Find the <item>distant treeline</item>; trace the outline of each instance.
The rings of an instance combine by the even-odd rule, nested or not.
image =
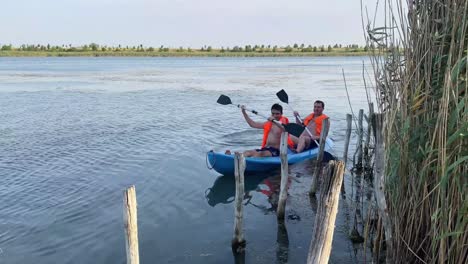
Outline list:
[[[183,52],[202,51],[209,52],[213,51],[226,52],[296,52],[330,52],[337,49],[347,51],[367,51],[369,47],[355,44],[345,45],[340,44],[315,46],[302,44],[295,44],[286,46],[268,45],[251,45],[228,47],[223,47],[216,49],[211,46],[204,46],[199,49],[187,48],[181,47],[177,48],[173,48],[162,46],[156,48],[151,46],[147,47],[142,45],[134,46],[121,46],[123,45],[113,46],[101,45],[94,43],[88,45],[76,46],[72,46],[72,44],[58,46],[49,44],[45,45],[38,44],[36,45],[26,45],[24,44],[18,47],[15,47],[10,44],[1,46],[0,50],[5,51],[56,51],[60,52],[95,51],[129,51],[154,52],[152,51],[163,52],[176,51]]]
[[[92,42],[91,44],[79,46],[72,46],[72,44],[58,46],[49,44],[45,45],[38,44],[34,45],[25,44],[18,47],[13,46],[9,44],[0,45],[0,56],[101,56],[198,56],[257,56],[261,56],[270,55],[274,56],[282,54],[286,56],[301,56],[301,53],[305,56],[314,56],[314,53],[318,56],[335,55],[354,55],[353,53],[361,54],[366,53],[374,47],[360,46],[356,44],[344,45],[339,44],[314,46],[302,44],[296,44],[284,46],[270,45],[251,45],[214,48],[211,46],[206,46],[196,49],[188,47],[186,48],[182,47],[176,48],[163,46],[155,47],[141,45],[135,46],[125,46],[121,45],[115,46],[100,45]]]

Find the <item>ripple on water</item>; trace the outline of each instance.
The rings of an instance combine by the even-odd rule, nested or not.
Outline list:
[[[228,246],[232,229],[232,205],[209,206],[203,192],[213,185],[217,174],[205,168],[205,152],[210,150],[258,148],[263,131],[249,128],[237,107],[220,105],[215,102],[221,93],[229,95],[235,103],[243,103],[267,114],[271,104],[278,101],[274,94],[281,88],[286,89],[296,110],[303,112],[311,111],[311,104],[319,97],[327,102],[327,111],[332,117],[335,146],[343,146],[345,116],[348,110],[340,72],[341,66],[354,68],[346,71],[351,99],[355,109],[367,107],[361,92],[361,58],[353,59],[294,58],[276,59],[179,59],[127,58],[7,59],[0,58],[0,99],[0,198],[0,244],[6,263],[117,263],[125,261],[125,244],[122,228],[122,191],[129,185],[136,184],[139,209],[139,223],[144,259],[196,263],[210,262],[209,258],[196,258],[207,252],[215,254],[215,262],[233,261]],[[248,230],[252,236],[261,238],[257,244],[253,243],[250,262],[255,262],[254,258],[271,260],[262,249],[269,248],[275,240],[268,225],[274,218],[247,206],[249,211]],[[309,234],[304,235],[302,222],[293,224],[290,241],[292,260],[305,254],[306,249],[298,249],[297,241],[310,240]],[[308,180],[310,168],[304,164],[292,168],[293,173],[301,174]],[[207,238],[195,241],[188,238],[202,235]],[[267,198],[259,194],[256,199],[265,203]],[[291,116],[290,110],[285,107],[285,115]]]

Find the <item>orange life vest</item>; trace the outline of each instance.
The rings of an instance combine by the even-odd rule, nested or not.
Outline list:
[[[323,114],[314,119],[314,113],[313,113],[309,115],[304,119],[304,125],[307,126],[311,120],[313,120],[316,126],[315,131],[317,136],[321,136],[320,135],[322,128],[323,120],[328,117],[327,115]]]
[[[271,130],[273,123],[272,121],[269,121],[265,123],[263,129],[264,131],[262,145],[261,147],[263,148],[267,145],[266,144],[270,130]],[[280,122],[283,124],[288,124],[289,122],[288,118],[283,116],[280,118]],[[288,145],[292,148],[294,148],[294,143],[288,134]]]

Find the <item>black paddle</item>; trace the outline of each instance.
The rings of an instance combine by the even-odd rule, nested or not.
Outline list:
[[[280,100],[281,101],[289,105],[288,96],[288,95],[283,88],[282,90],[281,90],[275,94],[277,95],[277,96]]]
[[[290,107],[291,111],[295,112],[294,111],[294,110],[289,103],[288,99],[288,95],[285,91],[284,89],[283,89],[276,93],[276,94],[279,99],[284,103],[285,103]],[[313,138],[312,134],[308,128],[306,126],[305,128],[306,132],[308,133],[311,138]],[[299,115],[297,117],[302,124],[303,122],[303,121]],[[314,140],[318,147],[319,146],[318,142],[314,138]]]
[[[288,133],[297,137],[299,137],[302,133],[304,131],[304,127],[300,125],[293,123],[286,124],[282,124],[279,122],[275,120],[272,121],[283,126]],[[239,108],[242,106],[239,104],[233,104],[231,100],[228,96],[224,95],[220,95],[220,96],[217,101],[217,103],[224,105],[229,105],[231,104],[236,106]],[[262,117],[266,119],[268,119],[269,118],[265,116],[258,113],[257,111],[253,110],[245,109],[245,110]]]

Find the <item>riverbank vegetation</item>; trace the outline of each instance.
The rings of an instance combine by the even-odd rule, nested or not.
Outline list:
[[[7,57],[41,57],[52,56],[56,57],[75,56],[143,56],[170,57],[260,57],[293,56],[359,56],[368,55],[371,50],[370,46],[360,46],[356,44],[348,45],[340,45],[340,44],[316,46],[301,44],[296,44],[284,46],[268,45],[251,45],[214,48],[210,46],[204,46],[198,49],[182,47],[175,48],[163,46],[155,47],[149,47],[141,45],[135,46],[108,46],[92,43],[88,45],[78,46],[67,45],[55,46],[49,44],[43,45],[23,45],[16,47],[9,44],[0,45],[0,56]]]
[[[386,13],[387,24],[382,27],[372,27],[370,22],[367,28],[368,43],[380,48],[371,56],[375,75],[372,81],[375,88],[379,110],[385,117],[384,127],[385,147],[384,191],[388,210],[379,215],[376,236],[367,236],[366,241],[373,245],[375,255],[386,253],[388,263],[466,263],[468,248],[468,207],[467,196],[468,154],[467,150],[468,114],[467,54],[468,40],[468,2],[463,0],[417,1],[407,1],[407,6],[400,6],[393,1],[387,0],[383,5],[392,9]],[[372,229],[372,223],[368,223],[366,230]]]

